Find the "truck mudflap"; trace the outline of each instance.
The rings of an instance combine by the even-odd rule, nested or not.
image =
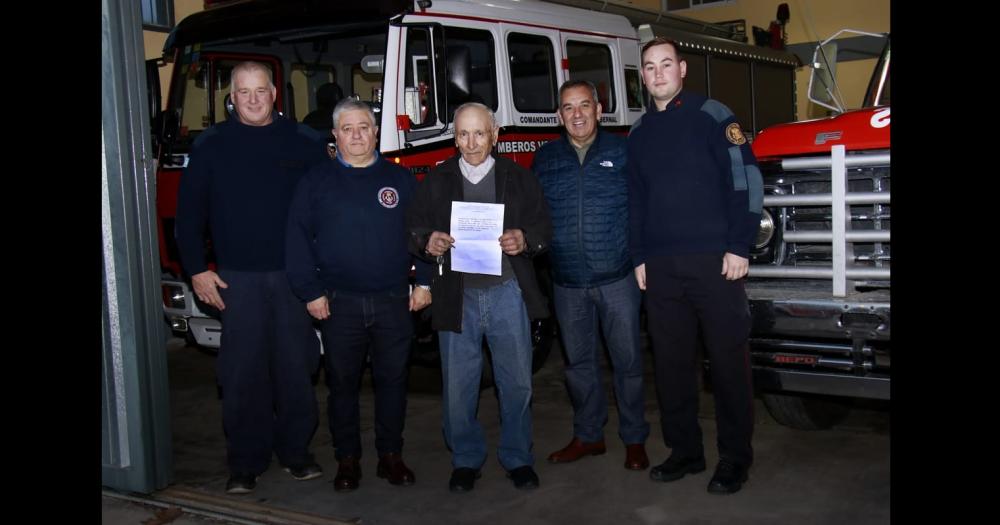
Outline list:
[[[782,391],[890,400],[890,306],[888,300],[875,302],[810,298],[754,298],[754,290],[748,289],[752,322],[750,345],[755,388],[765,391]],[[878,292],[876,298],[889,294]]]

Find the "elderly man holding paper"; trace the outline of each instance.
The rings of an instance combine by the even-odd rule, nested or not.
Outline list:
[[[547,300],[539,288],[531,258],[547,249],[552,235],[552,226],[542,189],[533,174],[508,159],[491,154],[500,132],[491,109],[481,104],[468,102],[455,110],[455,140],[460,153],[431,171],[418,188],[406,217],[411,252],[438,265],[432,281],[432,327],[439,332],[443,377],[443,425],[446,442],[452,453],[453,470],[448,488],[455,493],[471,491],[487,456],[485,438],[477,413],[482,366],[482,341],[485,336],[490,349],[500,405],[502,426],[497,457],[516,489],[536,489],[539,480],[533,469],[531,402],[531,370],[532,352],[529,318],[548,317]]]

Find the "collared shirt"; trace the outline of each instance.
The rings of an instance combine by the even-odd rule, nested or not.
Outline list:
[[[576,152],[579,160],[580,164],[583,165],[587,153],[589,149],[596,139],[596,133],[589,141],[585,143],[581,146],[577,146],[572,140],[567,137],[567,139]]]
[[[363,168],[371,166],[378,162],[380,156],[378,150],[375,150],[372,162],[364,166],[354,166],[347,162],[341,155],[339,149],[336,154],[336,160],[346,167],[353,168]]]
[[[473,184],[477,184],[488,174],[495,164],[495,160],[492,156],[488,156],[484,162],[477,166],[473,166],[467,162],[462,158],[459,159],[459,164],[461,172],[466,179]]]

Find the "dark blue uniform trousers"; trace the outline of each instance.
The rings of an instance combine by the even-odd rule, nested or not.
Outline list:
[[[750,313],[743,280],[727,281],[722,274],[722,255],[699,255],[652,257],[646,262],[648,330],[652,340],[655,362],[655,373],[663,437],[676,454],[686,457],[703,456],[702,433],[697,419],[699,400],[697,377],[699,366],[696,357],[699,328],[705,344],[714,392],[719,456],[748,467],[752,463],[753,397],[749,356]]]
[[[406,404],[408,369],[413,323],[409,308],[409,290],[404,284],[399,289],[380,293],[358,294],[337,291],[329,293],[330,317],[321,323],[327,381],[329,389],[328,404],[328,419],[337,461],[349,456],[361,458],[359,391],[366,354],[370,354],[375,394],[375,444],[378,455],[402,451]]]
[[[307,448],[318,424],[318,409],[311,377],[319,365],[319,342],[304,304],[291,292],[285,271],[265,272],[244,272],[221,270],[219,274],[229,287],[219,291],[226,307],[222,312],[223,330],[216,371],[222,394],[223,424],[227,442],[229,468],[232,473],[259,474],[267,470],[273,450],[282,465],[293,466],[314,461]]]

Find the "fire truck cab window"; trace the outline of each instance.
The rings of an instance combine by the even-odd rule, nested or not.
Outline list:
[[[440,30],[434,30],[434,37],[439,42],[432,42],[429,27],[409,27],[407,31],[404,94],[404,111],[409,117],[413,128],[433,127],[443,125],[438,116],[438,101],[436,85],[437,75],[435,69],[437,59],[432,52],[440,45]],[[443,98],[443,92],[438,96]]]
[[[199,132],[211,125],[211,119],[208,101],[210,81],[209,82],[210,67],[208,61],[201,61],[181,68],[181,82],[185,83],[185,89],[181,90],[184,98],[179,108],[183,111],[181,118],[181,136]]]
[[[227,95],[230,95],[231,87],[231,75],[232,69],[240,62],[232,60],[221,60],[216,62],[213,71],[213,124],[227,120],[229,113],[226,107]]]
[[[185,65],[178,81],[184,83],[184,88],[178,91],[183,95],[183,102],[177,106],[182,110],[180,135],[192,138],[198,133],[217,123],[232,117],[226,105],[231,88],[231,71],[242,60],[226,59],[201,60],[191,65]]]
[[[444,33],[447,56],[448,86],[447,100],[448,106],[448,115],[452,115],[459,105],[468,102],[480,102],[495,111],[498,107],[496,76],[496,67],[494,55],[494,42],[490,31],[462,28],[446,27]]]
[[[289,77],[291,87],[289,93],[294,99],[295,120],[313,128],[324,136],[330,135],[332,128],[332,112],[335,105],[344,94],[342,89],[334,76],[334,70],[330,65],[318,64],[319,65],[296,63],[291,66]]]
[[[525,113],[551,113],[557,111],[557,85],[554,53],[552,44],[548,37],[515,33],[508,35],[508,48],[510,64],[510,70],[514,107],[519,111]]]
[[[634,68],[625,68],[626,91],[627,99],[629,109],[642,109],[643,105],[643,84],[638,69]]]
[[[604,113],[614,113],[615,98],[611,51],[608,46],[599,44],[573,41],[568,41],[566,46],[569,65],[569,79],[574,80],[587,80],[593,83],[597,89],[598,97]]]

